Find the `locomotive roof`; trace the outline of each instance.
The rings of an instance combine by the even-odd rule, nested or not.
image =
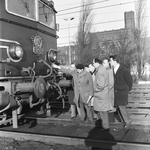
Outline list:
[[[51,2],[47,0],[41,0],[41,1],[51,7],[53,10],[54,11],[57,13],[57,12]]]

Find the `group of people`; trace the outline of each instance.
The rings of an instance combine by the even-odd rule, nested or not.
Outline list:
[[[129,70],[125,67],[121,65],[120,65],[118,56],[117,55],[113,55],[113,56],[97,58],[94,59],[92,64],[90,64],[86,67],[82,64],[78,64],[70,68],[66,68],[65,66],[60,66],[53,64],[53,67],[56,68],[61,69],[62,72],[72,75],[73,86],[74,94],[72,98],[74,100],[70,103],[71,105],[71,118],[77,117],[76,116],[76,109],[79,116],[82,121],[88,121],[101,120],[102,124],[101,122],[100,129],[103,130],[109,130],[109,113],[111,113],[117,110],[121,119],[125,124],[124,126],[126,129],[131,122],[126,106],[128,103],[128,92],[131,90],[132,86],[132,77]]]

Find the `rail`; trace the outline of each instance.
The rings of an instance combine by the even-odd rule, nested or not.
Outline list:
[[[109,149],[114,150],[118,149],[125,150],[149,150],[150,148],[150,144],[146,143],[135,143],[127,142],[115,141],[101,140],[85,138],[77,137],[72,137],[49,135],[38,134],[22,132],[8,131],[0,131],[0,137],[5,138],[11,138],[20,141],[30,141],[41,142],[49,144],[56,144],[69,145],[79,147],[84,149],[86,148],[87,150],[93,148],[101,148],[109,150]]]
[[[133,124],[137,124],[150,125],[150,84],[136,84],[134,85],[133,85],[132,89],[129,93],[128,103],[127,108],[133,121]]]

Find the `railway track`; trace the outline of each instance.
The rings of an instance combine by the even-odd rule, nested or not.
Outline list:
[[[80,147],[80,149],[88,149],[86,150],[93,148],[97,148],[111,150],[149,150],[150,148],[150,144],[144,144],[126,142],[112,141],[98,140],[83,138],[71,137],[57,136],[51,135],[33,134],[24,132],[8,131],[0,131],[0,137],[7,138],[12,138],[16,140],[23,141],[31,141],[40,142],[48,144],[56,144],[69,145],[77,147]]]
[[[18,141],[28,141],[41,142],[47,145],[55,145],[60,144],[64,146],[74,146],[76,150],[80,147],[80,150],[150,150],[150,134],[149,136],[150,127],[148,126],[134,125],[134,124],[129,127],[129,129],[124,129],[122,123],[110,123],[110,131],[106,132],[100,131],[95,128],[96,125],[95,122],[83,122],[78,119],[80,118],[72,119],[74,120],[69,119],[70,115],[69,113],[68,116],[62,115],[64,113],[56,113],[56,115],[49,117],[38,115],[33,116],[27,114],[19,116],[19,125],[18,129],[13,129],[10,125],[0,128],[0,138],[9,138],[14,139]],[[136,135],[140,134],[145,137],[144,141],[141,136],[140,138]],[[9,125],[11,121],[8,121]],[[137,136],[138,139],[134,138]],[[60,150],[58,149],[52,149],[55,150]],[[68,150],[73,150],[69,148]],[[141,132],[142,130],[142,135]]]
[[[95,127],[94,123],[87,123],[76,120],[53,118],[47,118],[27,117],[23,117],[19,125],[19,129],[12,129],[12,127],[11,126],[5,127],[0,128],[0,137],[3,138],[9,138],[14,139],[18,141],[28,141],[41,142],[47,144],[55,145],[59,144],[67,146],[73,146],[77,149],[80,147],[81,150],[136,150],[150,150],[150,139],[146,138],[149,136],[148,128],[145,132],[142,129],[144,135],[147,142],[144,141],[140,139],[136,140],[135,139],[135,135],[132,133],[136,133],[136,136],[140,131],[141,133],[142,126],[140,130],[128,129],[121,128],[123,124],[114,124],[116,125],[111,124],[111,128],[109,132],[104,131],[100,131],[96,128]]]

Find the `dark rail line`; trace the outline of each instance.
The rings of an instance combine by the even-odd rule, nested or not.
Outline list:
[[[7,138],[12,138],[16,140],[22,141],[31,140],[29,141],[42,142],[48,144],[55,144],[70,145],[77,146],[89,149],[92,147],[107,149],[116,150],[149,150],[150,148],[150,144],[144,144],[124,142],[114,141],[96,140],[83,138],[71,137],[56,136],[52,135],[47,135],[28,133],[23,132],[7,131],[0,131],[0,137]]]

